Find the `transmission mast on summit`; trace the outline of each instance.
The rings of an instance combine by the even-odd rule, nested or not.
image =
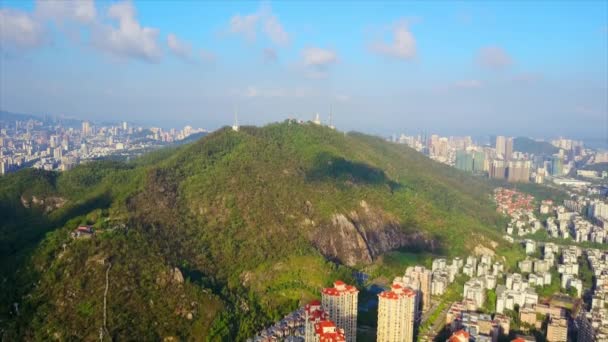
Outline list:
[[[232,130],[236,132],[240,131],[239,130],[238,119],[238,111],[236,107],[235,106],[234,119],[234,123],[232,127]]]
[[[332,107],[330,104],[329,119],[329,128],[334,129],[335,129],[335,126],[333,125],[332,118]]]
[[[321,122],[319,113],[316,113],[315,118],[313,121],[313,123],[317,125],[321,125]]]

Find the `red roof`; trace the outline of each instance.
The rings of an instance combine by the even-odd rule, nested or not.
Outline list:
[[[470,338],[470,334],[464,330],[460,330],[452,334],[448,341],[451,342],[463,342],[467,341],[468,342]]]
[[[391,290],[386,290],[379,294],[379,297],[392,300],[398,300],[399,298],[408,297],[408,298],[415,297],[416,293],[411,289],[407,287],[403,287],[398,284],[393,284]]]
[[[347,285],[343,282],[339,280],[335,282],[334,283],[334,287],[330,288],[325,288],[321,291],[324,295],[335,296],[339,296],[343,294],[349,293],[350,294],[354,293],[358,293],[358,291],[354,286],[348,285]]]
[[[324,320],[315,324],[314,329],[315,327],[315,334],[319,336],[319,342],[345,342],[346,340],[344,336],[344,332],[342,329],[338,329],[334,322],[329,320]]]
[[[77,227],[76,231],[86,233],[93,233],[93,231],[92,227],[88,226],[81,226]]]

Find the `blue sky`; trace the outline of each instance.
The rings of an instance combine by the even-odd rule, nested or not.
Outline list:
[[[189,124],[213,129],[231,123],[235,106],[243,123],[262,124],[291,117],[310,120],[317,111],[325,118],[331,105],[338,128],[383,134],[430,132],[479,135],[496,134],[608,139],[608,1],[395,2],[297,1],[263,2],[159,1],[4,1],[0,3],[0,109],[16,112],[53,114],[97,120],[126,120],[167,127]]]

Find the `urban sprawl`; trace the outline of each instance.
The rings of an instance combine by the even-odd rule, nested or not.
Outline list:
[[[477,175],[505,181],[504,185],[495,187],[493,198],[497,211],[508,217],[503,239],[522,247],[525,254],[513,265],[487,248],[475,248],[472,255],[451,258],[435,257],[423,265],[410,265],[388,282],[375,283],[363,271],[355,274],[358,287],[337,280],[332,287],[320,289],[320,299],[309,303],[252,337],[250,341],[311,341],[322,342],[357,341],[359,311],[378,313],[374,333],[376,341],[518,341],[608,341],[608,253],[601,248],[608,240],[608,205],[605,201],[608,189],[604,184],[605,172],[586,170],[585,166],[608,162],[608,154],[585,148],[581,142],[561,138],[550,142],[557,152],[549,155],[515,152],[513,138],[497,136],[492,146],[476,146],[470,137],[441,137],[434,135],[427,139],[403,135],[394,142],[406,144],[437,161]],[[116,155],[126,157],[206,131],[188,126],[181,131],[134,127],[127,123],[103,126],[80,121],[80,127],[66,127],[54,121],[29,119],[2,125],[0,133],[0,173],[4,174],[26,167],[63,171],[85,161]],[[507,186],[507,183],[545,183],[565,194],[564,199],[538,198]],[[76,239],[92,237],[96,233],[90,226],[76,227],[72,235]],[[361,288],[373,293],[372,299],[358,302]],[[318,115],[312,123],[321,124]],[[239,131],[236,119],[232,129]]]
[[[166,131],[160,128],[152,128],[134,127],[127,122],[111,125],[94,125],[88,121],[82,121],[78,128],[74,125],[62,124],[61,120],[45,119],[29,119],[0,123],[0,175],[16,171],[23,168],[30,167],[47,170],[63,171],[68,170],[81,163],[91,160],[112,157],[119,157],[126,158],[138,155],[155,148],[174,142],[182,140],[193,134],[207,132],[203,129],[197,129],[187,126],[180,130],[173,129]]]

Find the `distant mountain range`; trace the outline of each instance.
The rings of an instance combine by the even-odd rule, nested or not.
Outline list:
[[[31,119],[35,120],[55,122],[67,127],[80,128],[81,126],[82,120],[72,118],[68,118],[55,116],[38,115],[32,114],[16,113],[5,111],[0,111],[0,122],[14,123],[14,121],[26,121]]]
[[[538,141],[525,137],[518,137],[514,139],[513,150],[524,153],[528,153],[536,155],[551,155],[559,152],[559,149],[548,142],[542,141]]]
[[[263,127],[241,127],[239,133],[225,127],[195,142],[163,149],[130,162],[101,161],[82,165],[61,174],[29,169],[0,178],[0,277],[3,281],[0,297],[0,327],[4,340],[89,340],[98,339],[101,327],[113,340],[162,340],[167,338],[241,341],[318,295],[321,288],[339,278],[353,283],[352,271],[383,263],[383,253],[395,250],[462,256],[481,250],[504,255],[518,251],[500,237],[505,218],[499,216],[490,200],[490,183],[433,161],[410,148],[358,133],[345,134],[322,126],[284,122]],[[81,225],[94,227],[94,238],[71,238],[71,232]],[[103,329],[104,299],[107,290],[107,323]]]
[[[9,112],[0,110],[0,121],[10,121],[23,120],[27,120],[32,119],[41,120],[41,117],[29,114],[22,114]]]

